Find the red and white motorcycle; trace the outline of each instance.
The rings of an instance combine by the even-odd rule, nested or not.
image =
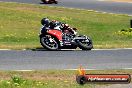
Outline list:
[[[71,34],[69,30],[66,30],[62,32],[60,25],[59,24],[56,28],[52,29],[44,29],[44,26],[42,26],[40,36],[39,34],[40,40],[40,42],[43,47],[49,50],[53,50],[66,49],[76,49],[78,47],[83,50],[91,50],[93,48],[93,44],[91,39],[88,37],[84,35],[77,35],[79,34],[73,35],[72,32]],[[75,29],[76,32],[76,28],[72,28]]]

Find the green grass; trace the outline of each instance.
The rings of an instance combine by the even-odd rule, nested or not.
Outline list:
[[[16,49],[31,48],[42,47],[39,43],[38,33],[41,26],[40,21],[43,17],[48,17],[51,19],[53,19],[68,23],[69,24],[73,27],[74,27],[78,28],[79,32],[79,33],[83,34],[88,35],[93,39],[94,47],[95,48],[117,48],[132,47],[132,36],[124,35],[119,35],[115,33],[119,31],[122,29],[128,29],[130,24],[129,22],[132,17],[127,15],[119,14],[110,14],[97,12],[89,10],[82,10],[72,9],[57,7],[50,7],[42,5],[21,4],[15,3],[8,3],[0,2],[0,48],[9,48]]]
[[[60,70],[46,70],[42,71],[38,71],[24,72],[8,71],[0,71],[0,88],[101,88],[102,86],[106,87],[104,86],[108,86],[111,84],[87,84],[83,85],[83,86],[76,83],[76,75],[79,73],[76,71]],[[85,73],[90,74],[131,74],[132,76],[132,70],[104,70],[106,71],[102,70],[98,70],[90,71],[90,70]],[[123,85],[122,83],[121,85]]]

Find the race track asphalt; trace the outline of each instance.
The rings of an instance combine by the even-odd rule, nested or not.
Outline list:
[[[117,2],[113,2],[105,0],[104,1],[102,0],[97,1],[99,0],[57,0],[60,2],[57,4],[53,4],[49,6],[60,6],[64,7],[77,8],[85,9],[94,10],[106,12],[113,13],[127,14],[132,15],[132,3],[127,3]],[[33,4],[46,5],[44,4],[39,4],[42,3],[41,0],[0,0],[1,1],[14,2],[29,3]]]
[[[41,50],[37,51],[27,50],[23,51],[19,50],[12,50],[0,51],[0,70],[36,70],[53,69],[76,69],[81,65],[86,69],[122,69],[127,68],[127,69],[132,67],[132,49],[123,49],[119,50],[101,50],[83,51],[79,50],[75,51],[69,50],[55,51],[51,51]]]

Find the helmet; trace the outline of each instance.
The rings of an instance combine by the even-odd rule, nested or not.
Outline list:
[[[43,18],[41,21],[41,24],[44,25],[48,26],[50,22],[51,21],[47,18]]]

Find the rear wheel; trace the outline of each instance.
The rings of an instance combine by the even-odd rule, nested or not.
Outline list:
[[[60,46],[59,43],[55,37],[48,35],[44,35],[46,36],[41,36],[40,38],[40,42],[43,47],[49,50],[58,50]]]
[[[88,39],[84,40],[79,40],[77,41],[78,45],[79,48],[83,50],[91,50],[93,47],[92,40]]]

